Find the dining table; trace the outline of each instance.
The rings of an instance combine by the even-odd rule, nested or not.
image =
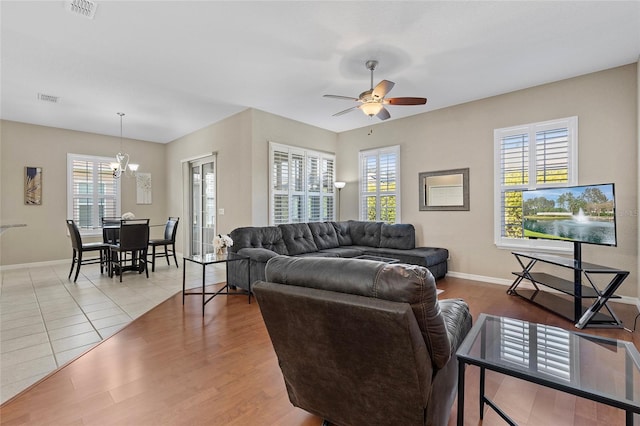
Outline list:
[[[103,218],[102,223],[103,242],[110,245],[115,245],[119,244],[120,231],[122,224],[147,222],[148,224],[149,219],[130,219],[108,218]],[[146,266],[146,262],[139,262],[138,253],[136,252],[132,252],[131,264],[122,268],[125,271],[137,271],[140,273],[144,272]],[[110,263],[112,259],[111,256],[111,250],[108,250],[107,255],[107,261]],[[120,271],[116,269],[115,274],[119,275]],[[163,225],[148,225],[151,226],[165,226]]]

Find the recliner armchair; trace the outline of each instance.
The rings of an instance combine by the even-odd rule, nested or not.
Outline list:
[[[253,288],[278,359],[291,403],[339,426],[381,425],[446,425],[457,390],[457,363],[455,352],[470,329],[472,320],[466,303],[460,299],[438,300],[433,276],[426,267],[353,259],[276,256],[267,262],[266,280],[255,283]]]

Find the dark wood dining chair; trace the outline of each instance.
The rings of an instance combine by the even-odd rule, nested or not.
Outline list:
[[[72,248],[73,250],[72,263],[68,277],[70,279],[74,269],[77,265],[75,276],[72,282],[76,282],[80,271],[81,265],[100,263],[100,270],[102,274],[104,272],[104,268],[107,262],[107,250],[109,249],[109,245],[102,242],[83,243],[80,232],[74,220],[66,220],[67,225],[71,240]],[[84,252],[98,252],[99,257],[84,258],[83,256]]]
[[[164,256],[167,260],[167,264],[170,265],[169,255],[173,256],[176,266],[179,267],[175,251],[175,240],[178,227],[179,217],[169,217],[166,224],[164,232],[164,239],[155,239],[149,240],[149,245],[152,249],[151,255],[152,271],[153,273],[155,270],[155,261],[156,257]],[[157,247],[163,247],[164,251],[160,252],[156,252]]]
[[[149,235],[149,219],[136,219],[134,220],[121,220],[119,235],[119,242],[109,245],[110,252],[109,271],[109,276],[113,277],[114,272],[119,273],[121,282],[124,271],[138,271],[138,273],[146,272],[146,277],[149,277],[147,265],[147,259]],[[127,253],[131,253],[131,256],[126,256]]]

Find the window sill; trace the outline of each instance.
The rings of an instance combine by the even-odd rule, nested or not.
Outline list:
[[[523,240],[519,241],[515,240],[513,241],[503,241],[495,242],[496,248],[504,250],[521,250],[535,252],[557,254],[573,254],[574,249],[572,243],[568,242],[545,240]]]

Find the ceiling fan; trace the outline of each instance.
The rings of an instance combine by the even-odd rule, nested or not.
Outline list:
[[[347,113],[355,109],[360,109],[367,115],[371,117],[375,116],[382,120],[390,119],[390,114],[384,105],[419,105],[426,104],[427,99],[420,97],[407,97],[385,98],[388,92],[394,87],[395,83],[387,80],[382,80],[377,86],[373,87],[373,72],[378,64],[378,60],[368,60],[365,64],[366,68],[371,71],[371,89],[361,93],[358,98],[336,95],[323,95],[324,97],[338,99],[360,102],[360,104],[334,114],[332,116],[339,116]]]

